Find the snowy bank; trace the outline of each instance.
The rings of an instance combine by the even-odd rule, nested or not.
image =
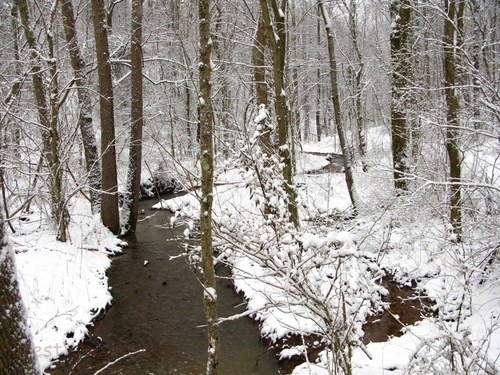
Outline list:
[[[99,218],[73,214],[69,240],[66,244],[55,240],[55,233],[43,225],[42,215],[38,212],[32,212],[17,223],[16,233],[10,236],[16,256],[16,265],[21,293],[28,312],[28,323],[33,336],[34,347],[39,367],[42,371],[48,368],[53,360],[62,355],[67,354],[69,349],[74,347],[85,338],[88,332],[88,327],[93,321],[106,307],[112,300],[107,281],[106,271],[111,265],[110,255],[119,252],[124,243],[111,234],[100,222]]]

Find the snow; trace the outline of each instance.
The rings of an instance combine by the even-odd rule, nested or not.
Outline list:
[[[54,358],[66,353],[84,339],[93,320],[112,301],[105,272],[111,264],[109,255],[120,251],[121,241],[116,239],[100,222],[98,218],[78,214],[78,210],[74,208],[72,215],[72,225],[69,232],[72,242],[62,243],[55,240],[55,234],[39,222],[40,213],[35,211],[26,217],[27,221],[18,221],[17,226],[17,233],[10,235],[16,255],[18,278],[22,297],[28,312],[28,324],[33,336],[34,347],[40,370],[46,369]]]
[[[369,174],[355,170],[358,194],[361,200],[358,218],[345,223],[332,221],[332,226],[319,226],[321,234],[308,232],[310,218],[327,218],[347,212],[350,204],[343,174],[338,173],[307,175],[306,171],[320,169],[326,159],[318,154],[341,150],[335,137],[326,137],[319,143],[305,144],[298,160],[296,182],[300,184],[299,199],[304,206],[301,210],[303,231],[294,235],[286,231],[277,242],[272,233],[261,229],[256,240],[250,233],[244,234],[243,251],[238,245],[228,246],[225,255],[232,267],[235,288],[244,294],[247,301],[247,309],[260,324],[262,335],[274,341],[292,334],[321,333],[323,328],[319,313],[304,300],[294,300],[294,287],[290,280],[297,271],[287,263],[289,256],[298,253],[298,247],[310,261],[327,259],[333,266],[323,264],[311,269],[308,277],[316,284],[317,296],[329,296],[328,291],[337,276],[335,262],[342,260],[350,262],[350,268],[346,268],[346,291],[352,294],[349,305],[358,306],[361,315],[369,312],[362,302],[370,290],[376,290],[359,277],[368,272],[391,272],[399,282],[406,283],[410,280],[420,280],[417,288],[426,292],[441,309],[443,315],[455,320],[459,316],[460,322],[439,318],[426,318],[415,324],[404,328],[402,336],[390,338],[387,342],[368,344],[365,350],[355,348],[352,360],[353,374],[394,374],[435,372],[437,368],[445,372],[448,365],[442,360],[443,343],[452,338],[458,342],[469,342],[462,350],[479,350],[479,359],[488,358],[490,368],[499,371],[500,341],[500,285],[497,281],[500,272],[494,267],[484,286],[463,278],[478,268],[468,263],[479,253],[484,252],[495,243],[489,234],[473,233],[469,242],[458,245],[448,240],[448,223],[435,213],[428,194],[415,194],[406,201],[394,201],[390,173],[391,162],[387,155],[390,148],[389,132],[384,127],[368,129],[367,140],[378,149],[371,149]],[[240,173],[227,171],[218,179],[228,184],[215,187],[214,219],[230,232],[249,224],[260,217],[255,204],[248,204],[253,198],[257,203],[259,198],[242,187],[252,183],[252,172]],[[478,163],[478,152],[487,175],[494,186],[498,186],[497,145],[485,144],[481,151],[466,154],[465,160],[471,164]],[[179,214],[196,218],[199,212],[195,193],[161,203]],[[325,349],[316,363],[304,363],[294,370],[293,375],[331,374],[331,353]],[[302,347],[291,347],[283,350],[280,354],[282,358],[301,354]],[[273,267],[263,263],[257,254],[267,250]],[[467,301],[467,313],[459,312],[459,301]],[[274,207],[279,203],[279,195],[270,195],[269,200]],[[383,296],[388,292],[380,287],[377,292]],[[353,329],[358,331],[360,322],[353,322]],[[275,248],[273,243],[279,243],[281,248]],[[326,259],[323,250],[328,249]]]
[[[217,300],[217,294],[215,288],[211,287],[206,287],[204,291],[204,299]]]
[[[252,168],[225,165],[215,172],[217,182],[213,194],[213,217],[219,226],[213,241],[223,249],[217,259],[231,264],[235,289],[244,294],[249,314],[259,322],[262,335],[274,341],[290,335],[327,334],[337,327],[325,325],[328,315],[340,307],[338,290],[347,300],[347,310],[356,312],[356,317],[347,321],[354,341],[362,336],[361,325],[368,314],[384,308],[379,298],[388,292],[371,280],[389,272],[401,283],[418,280],[418,288],[434,300],[441,313],[441,317],[428,317],[402,330],[403,335],[354,349],[352,359],[353,374],[451,373],[444,359],[452,341],[471,368],[481,363],[493,373],[500,371],[500,272],[496,261],[489,265],[489,272],[483,272],[498,241],[497,234],[491,232],[498,218],[493,215],[471,224],[467,240],[458,245],[449,240],[447,220],[435,213],[439,195],[423,188],[408,198],[395,198],[391,187],[388,131],[384,128],[371,128],[367,133],[371,164],[368,174],[355,167],[356,188],[361,200],[358,218],[342,220],[351,205],[342,173],[306,174],[327,164],[323,156],[306,152],[329,154],[339,150],[336,137],[325,137],[321,142],[305,144],[297,162],[298,201],[300,205],[301,231],[289,230],[283,217],[274,218],[274,229],[263,219],[262,210],[264,199],[255,187],[256,178]],[[15,252],[21,290],[29,315],[29,325],[33,334],[41,369],[47,368],[52,360],[83,339],[91,320],[112,301],[105,273],[110,264],[109,254],[119,250],[119,241],[100,225],[98,218],[82,214],[77,207],[72,209],[71,242],[64,244],[54,241],[54,234],[39,220],[43,215],[36,211],[30,214],[29,221],[16,223],[17,234],[11,236]],[[190,237],[200,213],[200,192],[194,189],[187,194],[159,202],[153,208],[171,210],[174,214],[171,225],[182,219],[187,226],[183,233],[186,238]],[[483,163],[484,181],[499,188],[498,145],[485,143],[483,147],[465,154],[464,161],[467,165]],[[332,374],[332,353],[325,348],[314,363],[307,362],[295,368],[293,375]],[[269,191],[268,204],[282,213],[284,207],[282,182],[278,177],[264,181]],[[300,345],[282,349],[281,359],[304,354],[304,347]],[[206,288],[203,298],[217,298],[215,288]],[[263,154],[250,150],[249,155],[257,165]],[[228,244],[223,234],[238,234],[237,241]],[[265,107],[261,107],[255,123],[266,119]],[[300,285],[307,285],[311,299],[299,290]],[[323,310],[313,303],[313,298],[323,301]],[[271,176],[272,172],[262,163],[259,167]],[[467,170],[465,178],[476,180]],[[489,198],[498,201],[498,194]],[[190,257],[199,262],[197,254]]]
[[[264,104],[261,104],[259,107],[259,112],[257,116],[255,117],[254,122],[256,124],[258,124],[265,120],[268,116],[268,114],[266,108]]]

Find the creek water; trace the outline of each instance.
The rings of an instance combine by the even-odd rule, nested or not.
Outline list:
[[[60,359],[53,370],[47,370],[51,375],[94,374],[109,363],[123,356],[128,355],[100,373],[105,374],[142,375],[162,375],[169,374],[196,375],[205,373],[207,344],[203,306],[203,290],[196,274],[191,270],[181,256],[171,260],[181,252],[182,244],[175,239],[184,231],[185,227],[169,228],[171,214],[164,211],[150,211],[149,208],[156,202],[150,200],[140,203],[145,212],[139,224],[134,238],[125,238],[129,243],[123,254],[114,257],[112,266],[108,272],[109,283],[113,297],[112,305],[91,330],[92,338],[99,337],[103,341],[89,339],[74,352]],[[221,323],[221,346],[220,375],[280,374],[280,370],[275,353],[260,340],[259,328],[249,317]],[[235,292],[229,279],[221,277],[218,281],[219,316],[229,316],[243,312],[245,308],[242,297]],[[222,266],[216,270],[219,275],[227,275],[228,271]]]

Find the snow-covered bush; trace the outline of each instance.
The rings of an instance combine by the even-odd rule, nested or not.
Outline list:
[[[249,302],[248,309],[261,324],[262,334],[274,342],[289,335],[320,336],[322,345],[333,353],[332,360],[329,364],[331,373],[335,373],[340,369],[347,374],[351,373],[351,360],[353,347],[363,347],[361,339],[363,335],[362,326],[367,316],[382,309],[380,297],[385,291],[376,282],[384,273],[372,259],[359,251],[355,242],[355,237],[347,232],[331,232],[325,235],[296,229],[289,219],[288,202],[284,184],[279,156],[275,153],[264,152],[258,140],[259,132],[256,137],[241,145],[240,162],[244,185],[250,192],[250,198],[257,208],[260,215],[250,215],[245,212],[228,211],[217,221],[216,230],[222,255],[231,265],[236,288],[244,293]],[[302,345],[294,352],[307,354]]]

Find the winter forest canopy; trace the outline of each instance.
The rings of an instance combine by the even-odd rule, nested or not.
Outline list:
[[[1,238],[0,261],[0,373],[31,373],[43,371],[65,348],[38,359],[24,342],[31,337],[36,346],[49,336],[51,313],[41,323],[32,318],[42,310],[33,290],[35,267],[29,263],[52,259],[49,254],[87,252],[97,265],[96,299],[102,304],[82,306],[82,315],[62,333],[61,348],[75,346],[87,333],[89,323],[111,300],[104,273],[121,241],[117,237],[135,233],[139,217],[139,198],[154,197],[167,185],[188,194],[160,202],[188,226],[186,238],[195,227],[200,226],[199,244],[182,250],[194,268],[201,268],[209,350],[206,373],[217,374],[219,355],[217,301],[214,264],[229,265],[235,288],[246,296],[248,315],[259,321],[262,335],[274,342],[289,336],[303,337],[301,344],[280,355],[305,357],[292,374],[352,374],[360,373],[428,374],[492,374],[500,372],[500,286],[497,281],[500,271],[500,6],[497,0],[253,0],[52,0],[9,0],[1,2],[0,129]],[[363,342],[365,320],[388,309],[381,281],[389,276],[399,284],[413,285],[432,300],[432,312],[419,323],[406,327],[402,339],[409,349],[385,366],[381,344]],[[311,360],[306,349],[313,334],[322,350]],[[328,169],[335,158],[338,170]],[[57,301],[47,290],[47,300]]]

